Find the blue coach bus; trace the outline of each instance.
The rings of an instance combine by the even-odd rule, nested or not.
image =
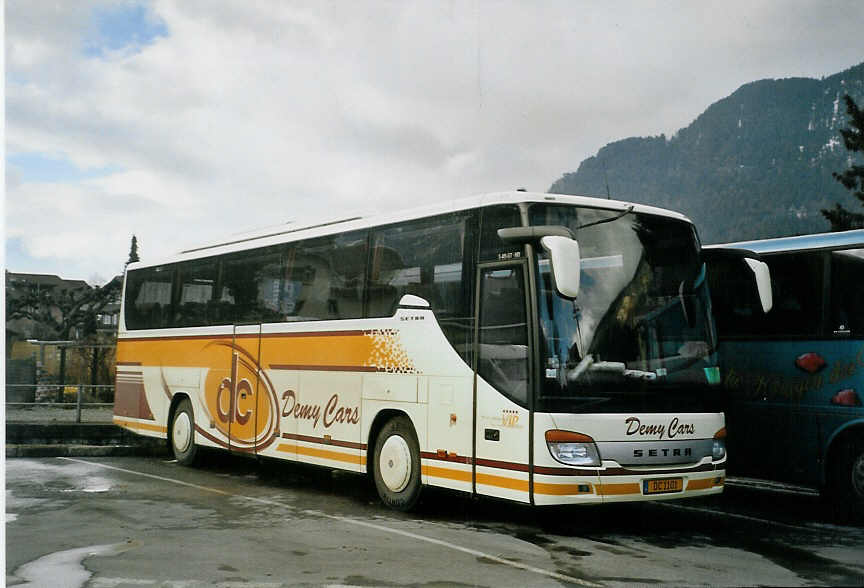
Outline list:
[[[864,511],[864,299],[864,230],[744,242],[707,247],[748,250],[757,253],[770,269],[774,308],[764,314],[748,283],[753,279],[740,271],[740,267],[727,257],[709,258],[709,284],[719,337],[720,360],[727,400],[726,410],[730,475],[781,482],[817,489],[828,498],[838,514],[846,516]]]

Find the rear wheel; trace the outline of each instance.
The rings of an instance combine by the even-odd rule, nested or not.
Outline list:
[[[858,517],[864,517],[864,438],[854,438],[850,437],[843,441],[832,462],[831,483],[829,490],[830,505],[837,519],[842,523]]]
[[[406,416],[398,416],[387,421],[376,438],[374,453],[373,474],[377,491],[383,503],[394,510],[408,511],[416,505],[421,490],[419,445],[411,422]]]
[[[170,445],[177,462],[183,465],[189,466],[195,463],[197,455],[197,446],[194,441],[194,433],[195,429],[194,420],[194,414],[190,400],[187,398],[180,401],[173,415],[170,430]]]

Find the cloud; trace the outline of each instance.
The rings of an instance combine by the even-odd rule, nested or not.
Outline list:
[[[811,2],[617,3],[614,8],[587,2],[337,2],[242,3],[223,1],[55,3],[7,1],[6,133],[11,172],[7,177],[7,235],[17,243],[8,263],[13,271],[49,258],[68,276],[111,275],[124,263],[132,233],[138,235],[144,261],[170,255],[182,248],[257,226],[369,209],[390,209],[520,186],[541,191],[609,141],[632,135],[670,134],[742,84],[763,77],[830,74],[858,62],[864,52],[864,39],[858,30],[864,8],[860,2],[837,2],[830,8]],[[73,170],[103,170],[46,184],[21,165],[22,154],[63,162]]]

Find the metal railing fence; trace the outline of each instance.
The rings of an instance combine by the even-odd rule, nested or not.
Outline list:
[[[111,409],[113,405],[114,385],[70,384],[6,384],[8,398],[10,389],[32,389],[34,399],[38,392],[42,392],[44,397],[63,398],[64,402],[50,401],[5,402],[6,421],[21,420],[37,420],[68,421],[74,413],[74,422],[79,423],[83,422],[82,415],[89,413],[86,421],[111,422]],[[44,393],[50,390],[50,396]]]

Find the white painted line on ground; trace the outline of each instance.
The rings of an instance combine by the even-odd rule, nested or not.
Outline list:
[[[819,491],[815,489],[803,486],[753,478],[739,477],[726,477],[725,486],[737,487],[768,492],[773,492],[798,496],[819,497]]]
[[[657,501],[655,504],[662,507],[699,512],[723,518],[733,518],[749,522],[756,522],[798,531],[803,531],[809,533],[813,533],[814,529],[802,526],[798,526],[762,518],[716,510],[702,507],[696,507]]]
[[[382,532],[401,536],[443,547],[514,568],[578,585],[598,588],[603,585],[506,559],[477,550],[457,545],[411,532],[387,527],[366,521],[299,508],[271,500],[236,494],[215,488],[200,485],[165,477],[84,460],[66,457],[59,457],[59,459],[126,473],[226,496],[277,507],[307,515],[317,516]]]

